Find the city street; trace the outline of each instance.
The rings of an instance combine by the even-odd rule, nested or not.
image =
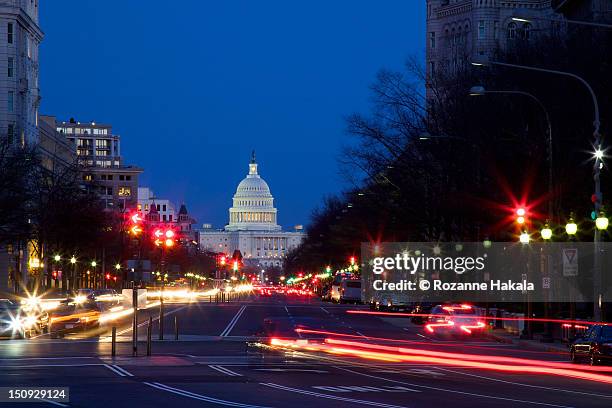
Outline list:
[[[118,341],[116,358],[111,358],[110,325],[104,325],[97,333],[68,335],[63,339],[50,339],[45,335],[29,340],[8,340],[0,342],[1,373],[0,383],[4,386],[70,387],[70,403],[42,402],[36,406],[106,407],[111,406],[182,406],[278,407],[298,404],[303,407],[336,406],[415,407],[441,406],[451,400],[454,407],[503,407],[532,406],[567,407],[609,407],[612,402],[611,384],[548,374],[520,372],[511,373],[437,362],[397,362],[297,348],[269,347],[271,338],[291,339],[301,344],[320,343],[327,337],[363,344],[392,345],[433,352],[479,355],[492,362],[507,358],[522,358],[551,364],[562,363],[569,369],[590,369],[588,365],[580,366],[569,363],[567,353],[521,350],[511,344],[499,343],[485,338],[455,339],[439,339],[424,334],[422,326],[413,325],[403,318],[348,314],[349,309],[365,309],[361,306],[324,303],[314,297],[303,298],[274,295],[270,297],[252,296],[244,301],[224,304],[206,303],[166,304],[164,341],[158,341],[157,322],[153,332],[152,357],[146,357],[146,323],[149,315],[157,317],[158,307],[140,313],[139,357],[132,357],[130,319],[116,321]],[[174,340],[175,316],[179,326],[179,341]]]

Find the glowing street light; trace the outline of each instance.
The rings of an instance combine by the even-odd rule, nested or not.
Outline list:
[[[567,234],[571,236],[575,235],[577,232],[578,227],[574,220],[573,215],[571,215],[569,220],[565,227],[566,231]]]
[[[548,223],[546,223],[540,232],[542,239],[546,240],[550,240],[552,237],[553,233],[551,228],[550,228]]]
[[[118,262],[115,266],[116,271],[117,270],[121,269],[121,266]]]
[[[598,230],[606,230],[609,224],[609,220],[608,219],[603,212],[604,211],[601,211],[595,221],[596,226]]]
[[[58,254],[57,253],[54,257],[54,261],[57,262],[59,262],[61,260],[61,256]]]
[[[70,260],[70,263],[74,265],[75,263],[76,265],[77,260],[75,256],[72,256]]]
[[[97,262],[95,260],[91,262],[91,266],[95,268],[97,266]]]
[[[519,241],[523,244],[528,244],[530,241],[530,237],[528,232],[524,231],[520,234],[519,239]]]

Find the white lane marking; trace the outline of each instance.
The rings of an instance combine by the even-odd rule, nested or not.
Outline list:
[[[113,367],[117,370],[124,373],[127,376],[131,376],[131,377],[135,376],[133,374],[129,372],[125,369],[115,364],[113,364],[112,367]]]
[[[215,370],[226,375],[233,376],[242,376],[242,375],[226,368],[221,366],[215,365],[208,365],[210,368]]]
[[[353,403],[357,404],[374,406],[386,408],[407,408],[401,406],[386,404],[373,401],[353,399],[351,398],[341,397],[334,395],[324,394],[300,389],[287,387],[280,385],[272,383],[259,383],[261,385],[289,392],[313,396],[320,398],[330,399]]]
[[[505,401],[516,402],[524,404],[530,404],[554,407],[563,408],[575,408],[575,407],[542,402],[515,399],[511,398],[494,396],[492,395],[480,394],[471,392],[448,389],[437,387],[415,384],[386,378],[363,373],[337,366],[335,368],[363,376],[400,384],[439,391],[459,394]]]
[[[38,398],[38,400],[54,405],[64,407],[69,407],[69,405],[60,403],[59,402],[46,399]]]
[[[325,313],[330,314],[330,312],[323,307],[320,307]]]
[[[397,393],[398,392],[421,392],[421,391],[406,387],[402,386],[378,386],[380,387],[358,385],[360,386],[311,386],[313,388],[325,391],[345,393],[346,392],[387,392]]]
[[[612,398],[612,395],[601,394],[585,392],[581,391],[569,390],[560,388],[548,387],[515,382],[499,379],[484,376],[457,371],[444,368],[437,368],[440,370],[458,374],[497,382],[525,387],[543,389],[562,392],[592,396],[606,398]]]
[[[287,314],[291,317],[291,314],[288,309],[287,306],[284,306],[284,308]]]
[[[172,387],[159,383],[154,383],[144,382],[144,384],[157,389],[172,393],[190,398],[207,402],[220,405],[230,406],[242,408],[267,408],[260,406],[240,403],[218,399],[199,394],[194,393],[184,390]]]
[[[252,370],[258,371],[279,372],[302,372],[319,373],[324,374],[322,373],[327,373],[329,372],[324,370],[308,369],[296,369],[274,368],[256,368]]]
[[[220,335],[222,337],[226,337],[232,330],[243,313],[247,306],[243,305],[238,311],[236,314],[228,324],[227,326]]]
[[[356,335],[357,334],[362,337],[367,338],[367,336],[365,336],[365,335],[358,331],[356,331]]]
[[[108,368],[110,370],[116,374],[122,377],[126,377],[127,375],[119,370],[114,366],[108,364],[104,364],[104,367]]]

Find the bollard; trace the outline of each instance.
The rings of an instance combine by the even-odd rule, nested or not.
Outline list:
[[[147,347],[146,354],[147,356],[151,356],[152,341],[152,325],[153,327],[152,321],[152,317],[149,317],[149,320],[147,328]]]
[[[175,340],[179,340],[179,334],[178,323],[178,319],[176,315],[174,317],[174,322],[175,336]]]
[[[116,356],[116,328],[114,325],[112,328],[111,353],[111,354],[113,358]]]
[[[159,340],[163,340],[164,332],[164,302],[160,303],[159,318]]]

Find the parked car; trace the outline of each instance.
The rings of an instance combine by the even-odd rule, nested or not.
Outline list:
[[[353,279],[343,279],[339,286],[339,290],[332,294],[332,300],[342,303],[346,303],[350,302],[359,303],[361,302],[361,280]]]
[[[84,301],[78,302],[73,298],[68,298],[60,304],[58,308],[53,311],[50,317],[49,332],[52,338],[63,337],[65,333],[80,331],[84,331],[89,329],[98,327],[101,311],[94,299],[88,298]]]
[[[597,365],[601,363],[612,361],[612,326],[601,324],[595,324],[586,331],[583,336],[576,338],[570,346],[570,358],[572,362],[578,362],[582,360],[588,361],[590,365]]]

